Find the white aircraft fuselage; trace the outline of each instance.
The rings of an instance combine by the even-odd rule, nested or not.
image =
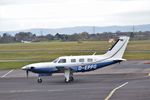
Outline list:
[[[39,74],[38,82],[41,83],[42,81],[41,76],[45,76],[52,75],[54,73],[64,73],[65,78],[65,82],[70,82],[74,80],[73,77],[73,73],[78,72],[83,72],[92,71],[106,66],[121,62],[126,60],[122,58],[122,57],[126,48],[127,44],[129,40],[129,37],[123,36],[124,37],[120,37],[116,43],[108,50],[108,52],[103,55],[96,55],[72,56],[66,56],[60,57],[55,60],[52,62],[36,63],[27,65],[21,68],[24,70],[26,70],[28,77],[28,71]]]

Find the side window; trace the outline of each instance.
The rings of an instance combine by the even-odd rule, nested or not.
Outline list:
[[[76,62],[76,59],[71,59],[71,62]]]
[[[84,62],[84,59],[79,59],[79,62]]]
[[[93,59],[89,58],[88,57],[87,62],[93,62]]]
[[[60,59],[58,63],[66,63],[66,59]]]

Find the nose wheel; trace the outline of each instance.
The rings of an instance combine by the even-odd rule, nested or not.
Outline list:
[[[39,77],[37,80],[38,83],[42,83],[42,79]]]

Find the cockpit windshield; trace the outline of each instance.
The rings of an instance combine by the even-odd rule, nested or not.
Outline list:
[[[57,62],[60,63],[66,63],[66,59],[61,59]]]
[[[53,63],[58,63],[56,62],[60,59],[58,58],[54,60],[53,59]]]

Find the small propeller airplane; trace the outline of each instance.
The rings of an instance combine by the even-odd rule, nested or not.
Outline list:
[[[127,46],[129,39],[130,38],[126,36],[122,36],[118,38],[118,39],[106,53],[102,55],[98,55],[92,54],[94,55],[75,56],[64,56],[60,57],[55,60],[51,62],[36,63],[27,65],[23,67],[22,66],[22,70],[26,70],[26,74],[28,78],[28,71],[39,74],[38,75],[37,83],[42,83],[42,79],[41,76],[50,76],[55,73],[64,73],[65,81],[67,83],[74,81],[73,74],[73,73],[78,72],[84,72],[91,71],[108,66],[109,65],[110,65],[122,62],[127,60],[122,58],[125,50]]]

